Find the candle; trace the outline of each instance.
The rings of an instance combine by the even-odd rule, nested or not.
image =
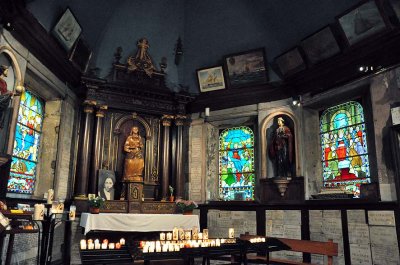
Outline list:
[[[148,252],[154,252],[155,248],[154,250],[154,246],[150,246],[148,250]]]
[[[52,204],[54,197],[54,191],[53,189],[49,189],[47,195],[47,204]]]
[[[191,231],[189,230],[190,231],[185,231],[185,234],[184,239],[187,240],[191,240]]]
[[[101,248],[101,244],[99,243],[95,243],[94,246],[95,244],[95,249],[100,249]]]
[[[109,244],[106,243],[102,243],[101,245],[101,249],[107,249],[107,245]]]
[[[172,236],[174,241],[177,241],[179,238],[179,231],[177,227],[174,227],[173,230],[173,236]]]
[[[123,238],[121,238],[120,241],[121,246],[124,245],[125,245],[125,239]]]
[[[108,246],[109,249],[114,249],[115,247],[115,243],[109,243]]]
[[[80,242],[80,248],[83,249],[87,249],[87,246],[85,238],[84,240],[83,238]]]
[[[203,239],[206,240],[208,239],[208,229],[203,229]]]
[[[161,246],[156,246],[156,252],[161,252],[162,248],[161,250]]]
[[[235,237],[234,228],[229,228],[228,233],[228,238],[232,239],[233,238]]]
[[[168,247],[169,249],[168,250],[169,252],[173,252],[174,250],[174,245],[173,244],[169,244]]]
[[[166,239],[169,241],[173,240],[172,239],[172,232],[171,234],[170,232],[166,234]]]
[[[197,226],[194,226],[192,229],[192,239],[197,240],[198,238],[198,234],[199,230]]]
[[[219,238],[217,238],[215,242],[215,246],[219,247],[220,245],[221,247],[221,242]]]
[[[216,246],[214,245],[216,244],[214,238],[213,241],[212,239],[210,243],[211,247],[212,247]]]
[[[70,207],[69,214],[69,220],[73,221],[74,219],[75,221],[76,211],[76,207],[75,205],[71,205]]]
[[[143,249],[143,253],[148,253],[149,251],[149,246],[146,245]]]
[[[116,244],[115,242],[115,248],[117,249],[121,249],[121,245],[118,241]]]
[[[89,249],[93,250],[94,248],[94,244],[92,243],[88,243],[88,249]]]
[[[164,244],[162,247],[162,252],[168,252],[168,250],[169,248],[167,244]]]
[[[179,228],[179,240],[184,240],[185,238],[185,234],[183,229],[181,228]]]
[[[160,233],[160,240],[163,241],[164,241],[166,237],[165,233]]]
[[[108,239],[103,239],[102,243],[104,244],[108,244],[109,243]]]
[[[43,220],[44,218],[44,204],[35,204],[34,207],[34,215],[33,219],[36,220]]]
[[[198,240],[202,240],[203,238],[203,233],[198,233]]]
[[[180,246],[179,245],[175,245],[174,248],[175,251],[180,251]]]
[[[210,114],[210,109],[211,108],[207,107],[205,109],[205,115],[207,118]]]
[[[88,239],[87,242],[87,244],[93,243],[93,239]]]

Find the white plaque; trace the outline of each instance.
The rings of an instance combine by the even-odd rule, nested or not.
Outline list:
[[[395,221],[394,212],[392,211],[368,211],[368,221],[369,225],[374,225],[391,226],[395,226]]]
[[[371,251],[370,246],[369,244],[365,245],[355,244],[350,244],[351,262],[352,265],[372,265]]]
[[[396,227],[385,226],[370,226],[370,235],[371,245],[381,245],[392,246],[397,245]]]
[[[365,244],[366,242],[370,242],[369,233],[369,229],[368,225],[364,224],[349,223],[348,225],[349,243],[352,244]]]
[[[400,107],[395,107],[391,109],[392,124],[395,125],[400,124]]]
[[[366,224],[365,214],[365,210],[347,210],[347,217],[348,223]]]
[[[399,255],[397,244],[394,246],[383,246],[375,245],[377,246],[372,245],[371,247],[372,253],[372,258],[374,262],[374,264],[393,264],[395,265],[400,264]]]

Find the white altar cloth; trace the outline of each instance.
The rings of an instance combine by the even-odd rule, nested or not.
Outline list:
[[[92,230],[117,231],[130,232],[144,232],[167,231],[172,231],[174,227],[186,229],[191,229],[195,226],[200,228],[198,215],[163,214],[135,214],[113,213],[103,213],[97,214],[81,213],[80,226],[85,229],[84,235],[85,234]]]

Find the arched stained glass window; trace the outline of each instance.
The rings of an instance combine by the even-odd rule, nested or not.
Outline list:
[[[320,121],[320,130],[321,150],[323,170],[323,179],[324,187],[344,187],[345,189],[353,192],[355,196],[359,196],[361,183],[370,183],[370,173],[366,132],[363,108],[359,102],[351,101],[330,108],[322,113]]]
[[[254,158],[254,134],[252,129],[246,126],[239,127],[235,127],[223,130],[220,134],[219,139],[219,196],[224,200],[254,200],[254,187],[255,181]]]
[[[39,99],[28,91],[25,91],[21,96],[21,98],[16,128],[12,160],[10,174],[7,187],[8,192],[27,194],[33,194],[35,188],[36,174],[36,170],[38,159],[40,139],[42,131],[43,111],[43,104],[40,99]]]

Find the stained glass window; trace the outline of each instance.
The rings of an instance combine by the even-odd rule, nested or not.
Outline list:
[[[35,96],[26,90],[21,96],[20,106],[19,108],[15,136],[12,160],[10,174],[7,187],[8,192],[28,194],[33,194],[35,188],[36,170],[38,159],[40,138],[42,132],[43,110],[43,102]]]
[[[366,132],[366,128],[363,108],[359,102],[351,101],[330,108],[322,113],[320,121],[320,131],[321,151],[323,171],[323,182],[325,187],[341,187],[354,193],[355,197],[359,197],[361,184],[370,182],[370,173]]]
[[[219,196],[224,200],[244,200],[249,201],[254,199],[255,170],[254,169],[254,134],[252,129],[246,126],[245,126],[226,129],[221,132],[219,138]]]

